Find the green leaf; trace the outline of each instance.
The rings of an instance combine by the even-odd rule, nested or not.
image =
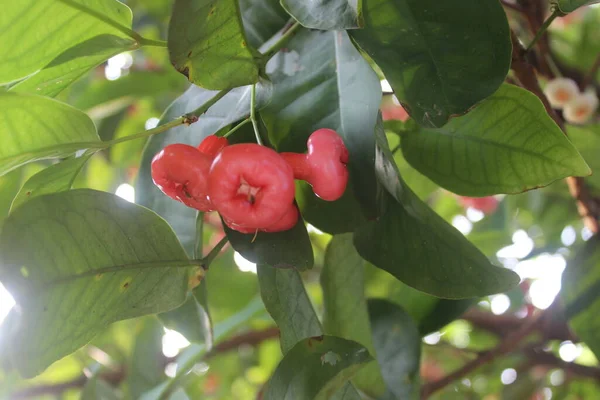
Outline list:
[[[243,23],[247,39],[251,46],[258,48],[283,28],[289,19],[289,15],[281,6],[279,0],[265,0],[261,1],[249,0],[239,0]]]
[[[420,384],[419,376],[421,337],[415,323],[407,313],[396,305],[384,300],[375,299],[368,302],[368,306],[377,362],[379,363],[385,381],[393,399],[420,399],[419,388]]]
[[[322,334],[322,328],[303,284],[300,274],[295,269],[280,269],[258,264],[257,269],[261,295],[266,308],[280,330],[280,343],[284,355],[301,340]]]
[[[576,10],[578,8],[587,5],[593,4],[600,3],[600,0],[553,0],[552,3],[557,5],[562,13],[569,13]]]
[[[19,331],[10,347],[13,362],[25,377],[34,376],[53,362],[83,346],[108,324],[116,321],[169,310],[184,302],[188,281],[188,267],[195,264],[186,257],[184,251],[166,222],[148,210],[107,193],[88,190],[74,190],[38,197],[27,202],[12,213],[5,222],[0,238],[0,278],[23,311],[19,321]]]
[[[378,125],[376,132],[377,147],[376,162],[379,181],[387,191],[381,195],[385,210],[382,217],[375,221],[370,221],[355,232],[354,239],[355,246],[362,257],[376,266],[388,272],[404,283],[416,289],[438,297],[454,299],[475,297],[507,291],[518,283],[518,276],[510,270],[493,266],[484,255],[457,230],[440,217],[416,196],[402,180],[390,153],[382,126]]]
[[[600,153],[600,125],[575,126],[571,125],[567,125],[567,134],[572,143],[577,149],[590,167],[593,172],[591,176],[586,177],[586,184],[591,184],[596,188],[600,188],[600,158],[596,156]]]
[[[504,11],[498,0],[448,0],[441,2],[437,0],[363,0],[365,28],[349,32],[352,38],[379,66],[394,90],[395,95],[414,119],[421,125],[429,127],[442,127],[453,115],[465,113],[474,105],[495,92],[504,80],[508,72],[511,60],[511,47],[508,22]]]
[[[175,0],[172,16],[169,26],[168,46],[171,61],[175,68],[189,79],[193,83],[203,88],[217,90],[233,88],[258,82],[259,66],[258,59],[259,53],[248,45],[244,32],[239,7],[237,0]]]
[[[18,170],[14,171],[1,177],[0,178],[0,226],[2,220],[7,216],[9,212],[14,198],[19,191],[20,186],[22,177],[22,171]]]
[[[100,148],[104,146],[98,137],[94,124],[86,114],[66,104],[45,97],[26,94],[0,93],[0,136],[3,142],[0,148],[0,176],[17,167],[29,162],[43,159],[69,156],[80,150],[92,148]]]
[[[70,48],[61,53],[41,70],[11,88],[10,92],[29,93],[53,97],[59,94],[71,84],[90,70],[112,57],[126,50],[132,50],[138,45],[135,41],[111,35],[101,35],[89,39]]]
[[[367,350],[356,342],[331,336],[319,336],[305,339],[299,342],[286,354],[267,384],[263,397],[264,400],[286,400],[297,399],[310,400],[314,399],[323,400],[331,398],[362,365],[372,360]]]
[[[273,233],[259,232],[256,234],[244,234],[233,230],[229,228],[224,224],[224,229],[233,248],[249,261],[259,264],[264,264],[276,268],[294,268],[301,271],[312,268],[314,261],[312,246],[305,226],[301,217],[292,229],[286,231]]]
[[[71,188],[75,179],[83,167],[90,157],[90,155],[86,155],[79,157],[71,158],[46,168],[29,178],[22,187],[12,202],[12,209],[16,208],[26,201],[42,195],[66,191]]]
[[[335,235],[327,247],[325,254],[324,266],[320,280],[323,291],[324,313],[324,329],[326,334],[332,335],[355,341],[361,344],[371,352],[373,352],[373,345],[369,323],[369,317],[364,292],[364,272],[365,262],[357,253],[352,242],[352,234]],[[377,363],[372,362],[359,371],[354,381],[356,386],[363,391],[378,398],[383,393],[385,389]]]
[[[140,323],[139,329],[136,333],[131,360],[128,370],[126,380],[131,398],[138,399],[146,391],[161,383],[165,378],[164,370],[162,362],[164,359],[162,352],[162,339],[164,335],[164,330],[162,325],[155,317],[149,317],[143,319]]]
[[[421,336],[425,336],[442,328],[454,320],[458,318],[477,301],[474,299],[466,299],[456,300],[438,299],[434,306],[425,317],[418,321],[418,329]]]
[[[108,383],[102,380],[100,376],[96,375],[89,379],[85,385],[82,390],[80,400],[95,400],[99,399],[104,400],[118,400],[121,398],[118,394],[114,387]]]
[[[513,85],[505,84],[494,94],[466,115],[453,119],[444,127],[437,129],[425,129],[405,134],[402,138],[401,145],[404,156],[411,165],[439,185],[457,194],[469,196],[484,196],[501,193],[518,193],[548,184],[571,175],[580,176],[589,175],[591,171],[583,159],[561,130],[547,114],[540,100],[530,92]]]
[[[173,310],[158,315],[159,318],[166,327],[182,334],[188,341],[198,343],[206,343],[208,348],[212,347],[212,330],[210,318],[206,308],[202,306],[198,298],[196,297],[195,292],[189,292],[186,300],[184,304]]]
[[[98,49],[111,47],[116,51],[115,47],[131,46],[134,41],[130,40],[132,17],[131,10],[121,2],[114,0],[22,0],[4,4],[0,18],[0,53],[5,55],[0,66],[0,83],[8,83],[36,72],[50,63],[49,70],[42,71],[43,78],[38,83],[48,82],[50,78],[57,79],[59,73],[66,73],[66,79],[72,80],[77,68],[81,68],[82,61],[75,58],[87,53],[87,61],[99,56]],[[68,66],[58,64],[67,61]],[[94,63],[101,62],[96,58]]]
[[[354,387],[349,383],[347,383],[331,397],[331,400],[360,400],[362,399],[360,395]]]
[[[596,317],[600,311],[600,239],[593,237],[576,253],[576,258],[569,263],[563,274],[561,295],[565,308],[565,313],[571,327],[578,337],[587,344],[597,357],[600,357],[600,320]]]
[[[290,15],[291,15],[304,26],[311,29],[328,30],[337,30],[358,28],[362,28],[364,24],[362,13],[362,0],[319,0],[315,1],[291,0],[281,0],[282,5]]]
[[[140,173],[136,182],[136,203],[140,204],[153,210],[167,221],[176,233],[188,254],[192,254],[196,241],[196,210],[189,208],[165,195],[153,184],[150,167],[152,158],[161,150],[169,144],[180,143],[196,146],[207,136],[215,133],[221,129],[247,116],[250,108],[250,87],[244,87],[232,90],[214,105],[195,123],[189,126],[180,126],[169,130],[159,135],[152,136],[146,144],[140,167]],[[216,95],[216,91],[209,91],[192,85],[187,91],[172,103],[162,116],[159,124],[165,123],[194,110],[201,106]],[[269,88],[265,86],[258,86],[257,91],[257,101],[259,106],[264,104],[269,98],[270,94]]]
[[[306,197],[298,202],[305,208],[319,207],[323,209],[322,213],[307,216],[308,221],[320,229],[338,233],[351,231],[343,220],[341,224],[334,220],[322,219],[328,216],[333,219],[343,210],[349,214],[358,214],[362,211],[371,218],[377,214],[376,185],[374,170],[374,142],[373,133],[381,98],[381,89],[379,80],[368,64],[353,46],[345,32],[324,32],[301,30],[287,45],[288,51],[275,56],[266,67],[274,87],[272,100],[261,112],[270,133],[270,138],[279,151],[305,152],[308,137],[319,128],[335,129],[342,137],[350,153],[349,168],[353,191],[351,196],[329,204],[311,205],[318,201],[314,194],[304,191],[298,194]]]

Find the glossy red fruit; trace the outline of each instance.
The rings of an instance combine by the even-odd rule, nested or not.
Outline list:
[[[478,210],[486,214],[490,214],[494,212],[497,208],[499,203],[497,199],[492,196],[476,198],[470,197],[464,197],[459,197],[459,201],[463,207],[467,208],[470,207]]]
[[[298,221],[299,215],[298,209],[292,204],[288,210],[281,219],[272,225],[271,225],[261,230],[267,232],[277,232],[286,231],[294,227]]]
[[[200,144],[198,148],[201,152],[207,155],[213,160],[219,152],[229,144],[227,138],[219,137],[214,135],[210,135],[205,138]]]
[[[245,229],[263,229],[279,221],[289,210],[294,198],[295,190],[292,169],[278,153],[266,147],[255,144],[236,144],[224,148],[217,156],[211,166],[208,181],[208,194],[216,209],[225,220]]]
[[[281,156],[289,163],[293,170],[295,178],[305,180],[312,185],[314,193],[323,200],[332,201],[339,199],[343,194],[346,188],[349,175],[348,170],[346,165],[349,159],[349,153],[341,137],[334,131],[330,129],[319,129],[311,134],[307,142],[308,150],[307,155],[294,153],[281,153]]]
[[[151,175],[156,186],[168,196],[183,203],[189,207],[205,212],[211,211],[213,209],[207,195],[208,191],[208,175],[211,164],[211,159],[196,148],[185,144],[173,144],[166,147],[153,158],[151,165]]]

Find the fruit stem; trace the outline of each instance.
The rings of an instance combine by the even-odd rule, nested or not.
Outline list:
[[[203,261],[203,267],[206,271],[207,270],[212,262],[218,255],[223,248],[228,242],[228,238],[225,235],[209,253],[207,256],[202,259]]]
[[[256,138],[257,143],[262,146],[263,144],[260,134],[257,120],[255,111],[256,103],[256,86],[255,84],[251,86],[250,113],[250,119],[252,123]]]
[[[557,7],[553,12],[544,22],[529,45],[527,47],[525,51],[529,52],[533,47],[545,33],[548,28],[554,20],[555,19],[560,15],[560,9],[559,11]]]
[[[179,117],[179,118],[151,129],[135,134],[119,138],[104,142],[104,148],[120,143],[138,139],[143,138],[149,137],[163,132],[168,130],[174,127],[182,125],[186,123],[187,117]]]
[[[283,48],[288,41],[293,37],[296,32],[301,26],[299,22],[295,22],[286,32],[271,46],[263,53],[264,60],[268,60],[274,56],[277,52]]]
[[[248,118],[238,124],[233,128],[223,135],[222,136],[223,138],[227,138],[228,137],[234,133],[246,124],[252,122]]]

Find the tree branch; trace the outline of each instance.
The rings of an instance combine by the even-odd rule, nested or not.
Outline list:
[[[212,350],[205,355],[204,359],[209,359],[226,352],[234,350],[243,345],[255,346],[269,339],[276,338],[279,334],[279,329],[275,327],[272,327],[257,331],[251,331],[240,334],[229,339],[214,346]],[[28,399],[44,395],[52,395],[57,396],[67,390],[84,387],[89,379],[84,374],[69,381],[53,384],[47,384],[28,387],[17,391],[11,395],[10,399]],[[127,374],[125,367],[121,367],[114,371],[109,371],[100,375],[101,379],[114,386],[117,386],[126,378]]]
[[[514,71],[516,76],[520,81],[523,87],[535,94],[542,102],[548,113],[551,117],[566,135],[564,120],[555,111],[550,105],[537,80],[537,77],[533,68],[528,62],[526,58],[526,52],[513,31],[511,31],[511,37],[513,46],[512,63],[511,67]],[[566,180],[571,195],[576,201],[578,212],[587,228],[595,234],[600,233],[599,214],[598,205],[586,186],[583,178],[579,177],[568,177]]]

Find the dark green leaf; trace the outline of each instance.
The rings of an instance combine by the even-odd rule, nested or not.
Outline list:
[[[265,0],[261,1],[249,0],[239,0],[243,23],[247,39],[251,46],[258,48],[281,30],[289,19],[289,16],[281,6],[279,0]]]
[[[385,270],[409,286],[437,297],[456,299],[475,297],[506,291],[518,283],[518,276],[510,270],[493,266],[484,255],[459,232],[440,217],[417,197],[403,182],[393,161],[382,126],[378,125],[380,129],[376,129],[377,146],[376,163],[379,180],[388,192],[384,193],[385,207],[384,215],[378,220],[369,222],[355,232],[354,243],[361,256],[378,267]]]
[[[331,397],[331,400],[361,400],[361,396],[360,395],[354,387],[349,383],[347,383],[340,389]]]
[[[131,398],[138,400],[143,393],[161,383],[166,377],[164,373],[164,356],[162,353],[162,339],[164,335],[164,330],[162,325],[155,317],[147,317],[140,322],[139,330],[136,335],[130,364],[127,374],[127,382]]]
[[[305,339],[299,342],[286,354],[268,383],[263,396],[263,400],[290,400],[294,399],[311,400],[315,399],[322,400],[331,398],[362,365],[372,360],[367,350],[356,342],[331,336],[319,336]]]
[[[332,335],[355,341],[361,344],[371,352],[373,352],[373,345],[369,323],[369,317],[364,292],[364,272],[365,262],[357,253],[352,243],[352,234],[335,235],[330,242],[325,253],[324,267],[321,276],[321,284],[323,291],[324,313],[324,329],[326,334]],[[385,388],[377,364],[372,362],[359,371],[354,381],[356,386],[363,391],[378,398],[384,392]]]
[[[136,46],[136,42],[131,39],[125,39],[117,36],[105,34],[91,38],[64,51],[37,73],[12,87],[11,92],[30,93],[52,97],[56,96],[71,84],[90,70],[111,57],[127,50],[133,50]]]
[[[345,32],[323,32],[302,30],[287,45],[288,50],[273,58],[266,68],[274,86],[273,99],[261,112],[270,133],[271,140],[279,151],[305,152],[307,138],[318,128],[332,128],[342,136],[350,154],[349,167],[354,196],[339,201],[345,203],[339,208],[358,215],[362,208],[368,217],[376,215],[376,180],[374,174],[374,140],[372,135],[381,98],[381,87],[377,77],[368,64],[352,45]],[[320,229],[338,233],[348,232],[347,223],[339,225],[327,219],[324,223],[309,217],[309,221]],[[328,208],[329,212],[317,214],[321,217],[339,214],[337,203],[333,202]],[[301,192],[310,196],[298,202],[308,207],[318,199],[312,193]]]
[[[0,135],[3,140],[0,149],[0,176],[19,166],[32,161],[56,157],[63,157],[72,155],[77,151],[97,147],[104,147],[97,135],[95,126],[89,117],[82,112],[66,104],[45,97],[26,94],[0,93]]]
[[[256,234],[243,234],[233,230],[224,225],[224,229],[233,248],[249,261],[259,264],[264,264],[276,268],[294,268],[298,270],[304,270],[312,268],[314,261],[312,248],[308,234],[302,218],[299,218],[297,224],[291,229],[286,231],[273,233],[259,232]]]
[[[258,265],[258,276],[262,299],[269,313],[281,331],[280,340],[282,351],[285,354],[301,340],[322,334],[322,329],[313,307],[304,287],[300,274],[295,269],[283,269],[275,268],[265,265]]]
[[[441,2],[437,0],[363,0],[365,28],[350,31],[350,35],[363,50],[368,53],[382,70],[398,98],[410,115],[421,125],[429,127],[442,127],[453,115],[465,113],[474,105],[496,91],[508,73],[511,59],[511,48],[508,25],[505,13],[498,0],[446,0]]]
[[[368,306],[377,361],[380,365],[383,377],[394,399],[419,399],[419,374],[421,339],[419,332],[414,322],[406,312],[397,306],[384,300],[369,300]]]
[[[174,6],[169,28],[168,44],[171,61],[176,69],[186,76],[193,83],[201,87],[214,90],[228,89],[258,82],[259,67],[257,58],[258,54],[247,42],[243,29],[239,6],[237,0],[176,0]]]
[[[560,10],[564,13],[569,13],[576,10],[578,8],[586,5],[599,3],[600,0],[553,0],[553,3],[557,4]]]
[[[4,4],[0,18],[0,54],[6,54],[0,67],[0,83],[8,83],[36,72],[53,60],[71,60],[75,69],[82,64],[75,57],[88,54],[92,57],[97,57],[98,45],[102,41],[101,47],[106,48],[107,43],[118,43],[131,45],[133,41],[124,31],[130,31],[132,22],[132,11],[121,2],[114,0],[87,1],[83,0],[21,0]],[[60,71],[68,74],[68,70],[57,65],[51,67],[52,75]],[[43,69],[42,74],[49,73]],[[97,38],[101,36],[109,40]],[[73,78],[67,74],[68,79]],[[100,62],[97,58],[94,62]]]
[[[427,316],[420,320],[418,324],[418,327],[421,337],[440,329],[459,317],[470,307],[477,301],[474,299],[450,300],[444,299],[439,299],[427,315]]]
[[[26,201],[42,195],[66,191],[70,189],[76,177],[90,157],[88,154],[83,156],[69,159],[53,165],[39,172],[27,180],[11,204],[13,210]]]
[[[577,253],[575,259],[571,261],[563,274],[561,296],[565,306],[565,314],[574,332],[587,344],[597,357],[600,357],[600,321],[597,317],[600,310],[600,239],[593,237]]]
[[[96,375],[90,378],[85,385],[82,390],[80,400],[118,400],[122,398],[119,396],[115,388],[108,383],[101,379],[101,377]]]
[[[153,210],[166,220],[176,233],[188,254],[192,254],[196,241],[196,210],[187,207],[163,194],[152,182],[150,164],[153,157],[168,144],[181,143],[197,146],[207,136],[230,124],[243,118],[248,115],[250,106],[250,87],[244,87],[233,90],[215,104],[195,123],[189,126],[179,126],[159,135],[153,136],[148,142],[144,151],[140,168],[140,173],[136,182],[136,202]],[[160,124],[170,121],[201,106],[218,93],[206,90],[192,85],[184,94],[174,101],[161,117]],[[268,87],[261,86],[257,92],[257,102],[261,105],[267,101],[270,95]]]
[[[364,23],[362,15],[362,0],[320,0],[314,1],[292,0],[282,0],[281,4],[287,11],[291,15],[304,26],[311,29],[330,30],[337,30],[358,28],[362,27]]]
[[[483,196],[501,193],[518,193],[548,184],[568,176],[583,176],[591,174],[586,163],[558,126],[554,123],[537,97],[530,92],[513,85],[505,84],[497,92],[464,116],[452,119],[445,127],[437,129],[425,129],[405,134],[402,138],[401,145],[404,156],[412,166],[441,186],[460,195]]]
[[[192,265],[167,223],[151,211],[107,193],[88,190],[73,190],[65,192],[37,197],[15,210],[6,220],[0,238],[0,278],[22,309],[19,330],[10,347],[13,361],[24,376],[30,377],[38,373],[56,360],[74,351],[89,341],[100,330],[115,321],[169,310],[184,302],[188,283],[188,267]]]

